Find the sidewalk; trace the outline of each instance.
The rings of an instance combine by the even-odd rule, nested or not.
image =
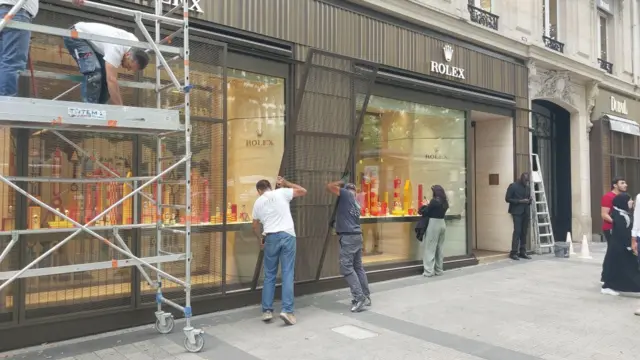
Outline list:
[[[270,324],[261,323],[259,306],[195,317],[195,325],[203,327],[206,333],[204,350],[197,354],[186,353],[183,347],[182,321],[177,322],[174,333],[166,336],[158,334],[149,326],[1,354],[0,358],[33,359],[97,360],[192,359],[261,360],[401,360],[511,360],[564,359],[587,360],[638,359],[640,318],[632,315],[640,300],[632,298],[601,295],[599,291],[600,264],[604,253],[602,245],[596,244],[592,250],[593,260],[559,259],[548,256],[539,256],[529,261],[504,261],[446,272],[442,277],[430,279],[415,277],[373,284],[373,308],[358,314],[348,312],[348,295],[346,291],[338,291],[300,298],[296,301],[298,324],[287,328],[278,320]]]

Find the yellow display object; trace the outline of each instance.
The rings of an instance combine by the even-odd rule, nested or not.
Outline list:
[[[412,189],[411,180],[407,179],[404,186],[403,201],[403,215],[409,215],[409,209],[411,205],[411,201]]]
[[[123,218],[122,220],[123,224],[133,224],[132,198],[129,198],[123,202]],[[129,182],[127,185],[123,185],[123,197],[127,196],[132,192],[131,187]],[[131,178],[132,174],[130,170],[126,175],[127,178]]]
[[[214,216],[211,216],[211,223],[218,224],[222,223],[222,217],[221,212],[219,207],[216,207]]]

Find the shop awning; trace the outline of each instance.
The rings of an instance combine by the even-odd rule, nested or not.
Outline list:
[[[640,125],[634,121],[614,115],[607,114],[603,116],[609,120],[611,129],[613,131],[629,134],[637,136],[640,136]]]

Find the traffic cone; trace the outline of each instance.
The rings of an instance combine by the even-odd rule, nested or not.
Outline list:
[[[585,234],[583,237],[581,248],[581,252],[579,258],[584,259],[592,259],[592,257],[590,254],[588,242],[587,237]]]
[[[572,242],[571,233],[569,232],[568,231],[566,240],[569,244],[569,254],[572,255],[577,255],[574,250],[573,244]]]

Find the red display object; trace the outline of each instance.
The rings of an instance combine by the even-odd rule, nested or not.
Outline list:
[[[422,206],[423,192],[423,186],[424,185],[420,184],[418,186],[418,203],[417,201],[418,207],[420,207]]]
[[[387,202],[382,202],[381,204],[381,208],[380,215],[385,217],[388,211],[388,206]]]

